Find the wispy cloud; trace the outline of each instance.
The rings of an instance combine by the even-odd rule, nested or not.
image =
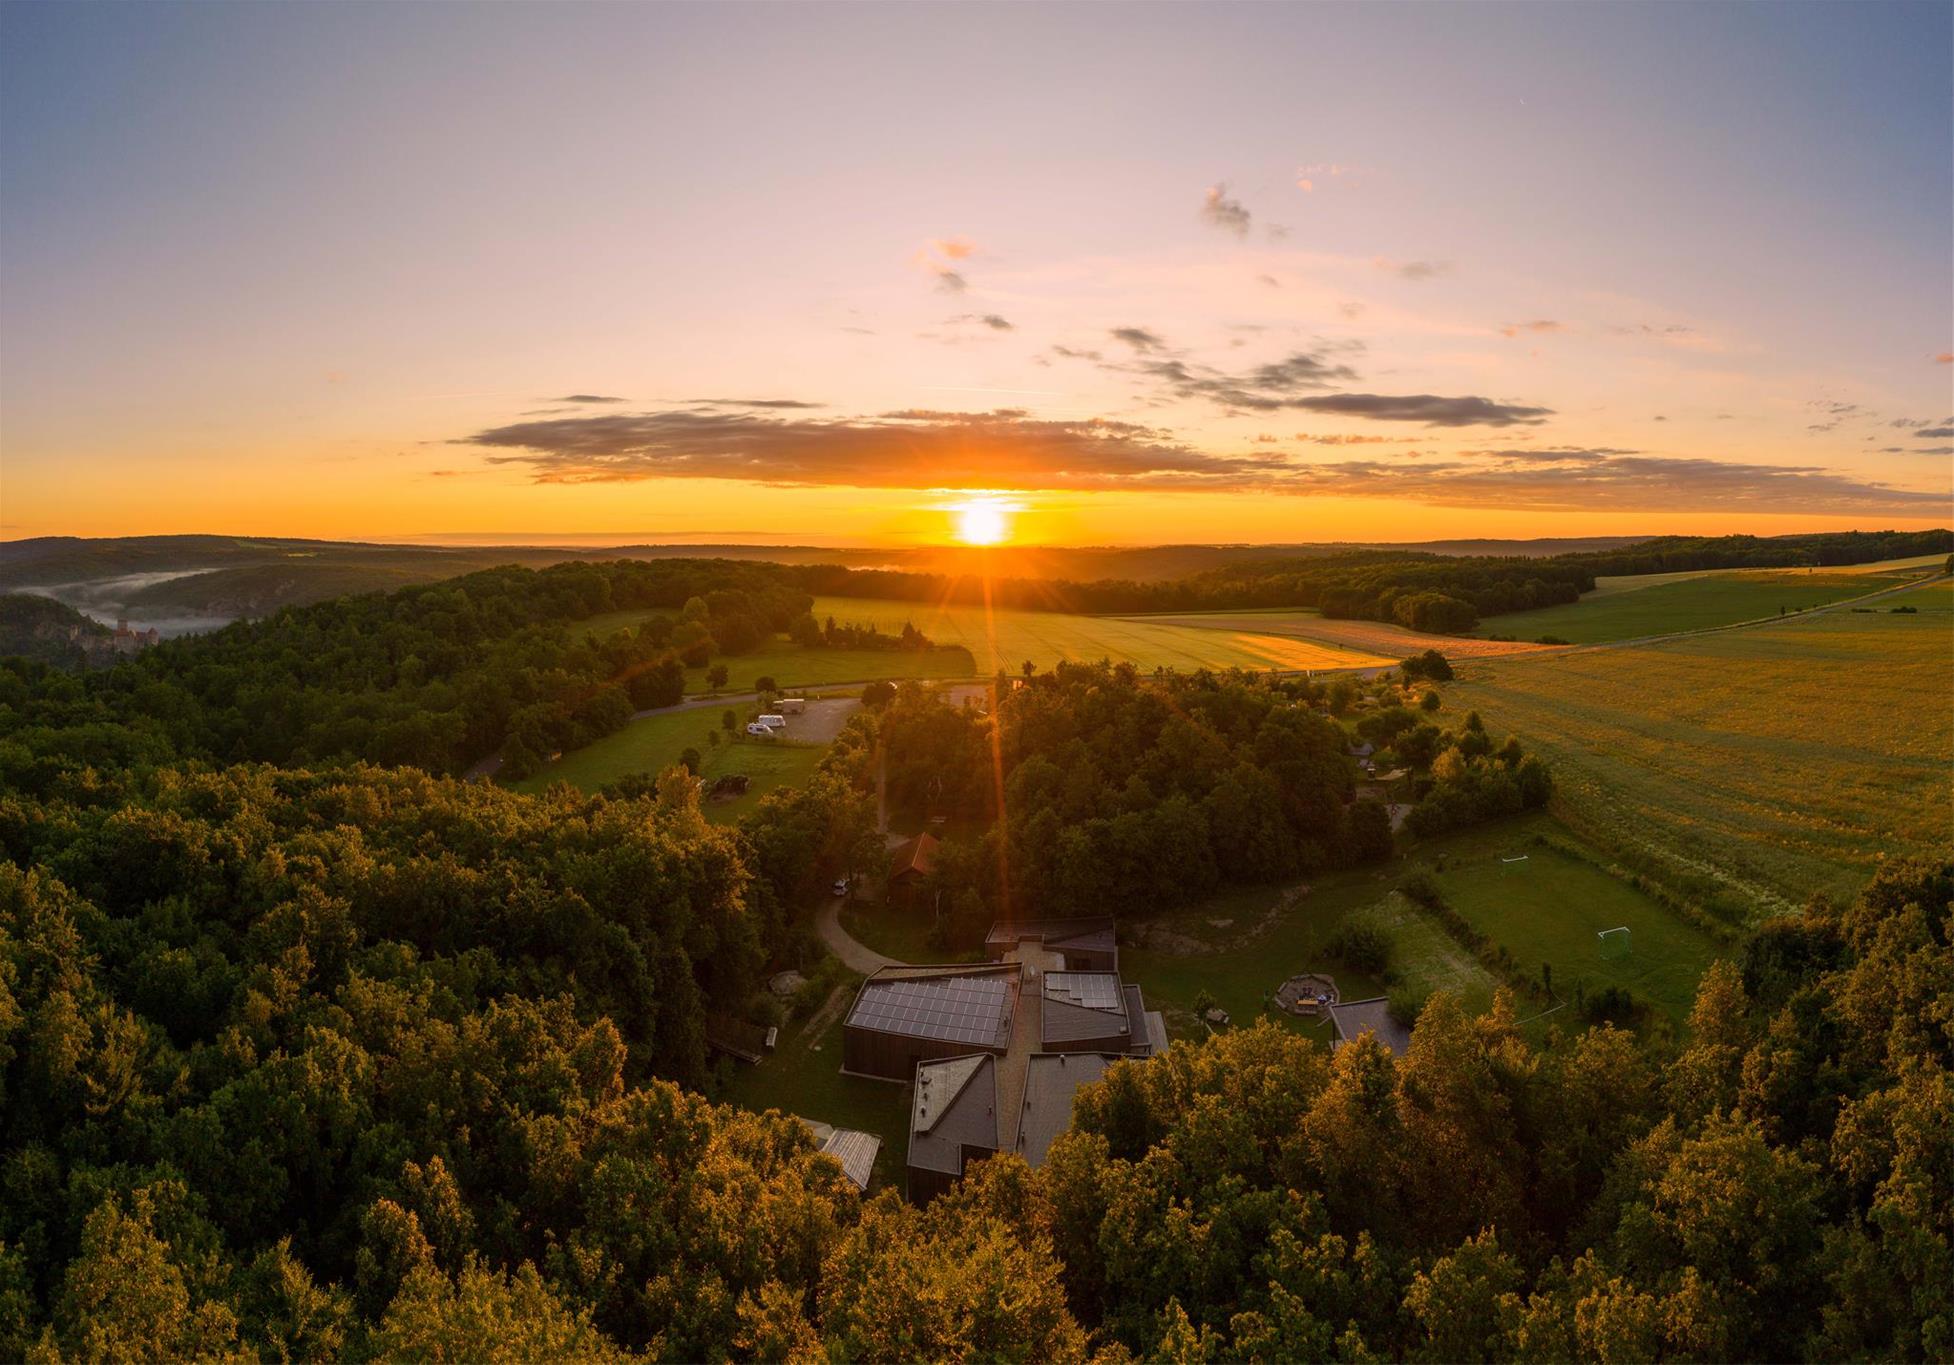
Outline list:
[[[1499,427],[1537,424],[1553,413],[1551,408],[1503,403],[1479,396],[1391,395],[1348,393],[1293,400],[1288,406],[1326,414],[1380,421],[1420,422],[1428,426],[1457,427],[1480,425]]]
[[[1123,342],[1137,351],[1146,352],[1158,351],[1164,348],[1164,342],[1159,335],[1145,328],[1127,326],[1112,329],[1110,335],[1116,339]]]
[[[1566,330],[1564,324],[1558,321],[1546,319],[1538,319],[1530,321],[1506,324],[1499,328],[1501,335],[1511,338],[1527,333],[1539,334],[1560,332]]]
[[[624,397],[579,393],[546,400],[553,403],[587,405],[617,404],[627,401]]]
[[[1239,201],[1228,197],[1226,184],[1216,184],[1206,189],[1201,213],[1202,218],[1211,225],[1245,238],[1251,227],[1252,215]]]
[[[977,253],[977,246],[966,237],[931,238],[912,256],[912,263],[933,277],[938,291],[961,295],[968,287],[967,276],[949,263],[964,261]]]
[[[1396,261],[1382,256],[1373,258],[1372,264],[1375,269],[1414,281],[1425,281],[1449,272],[1452,266],[1447,262],[1420,260]]]
[[[976,324],[995,331],[1015,331],[1015,325],[1002,316],[994,313],[986,314],[965,314],[951,320],[956,323]]]

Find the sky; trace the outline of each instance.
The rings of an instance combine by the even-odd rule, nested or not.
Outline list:
[[[556,537],[910,545],[954,536],[974,499],[1023,542],[1117,544],[1727,533],[1948,524],[1954,427],[1954,5],[1608,5],[340,5],[0,4],[0,537],[206,532],[372,539]]]

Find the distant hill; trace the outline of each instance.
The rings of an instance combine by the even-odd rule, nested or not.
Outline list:
[[[109,628],[64,604],[47,597],[24,594],[0,594],[0,655],[31,658],[64,668],[78,669],[88,664],[90,654],[105,651],[112,636]]]

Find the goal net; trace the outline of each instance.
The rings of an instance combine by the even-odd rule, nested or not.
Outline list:
[[[1619,960],[1629,956],[1631,943],[1630,930],[1626,927],[1617,927],[1597,932],[1597,938],[1601,957],[1605,960]]]

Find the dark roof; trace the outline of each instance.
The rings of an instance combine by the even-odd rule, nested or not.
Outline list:
[[[1081,1052],[1032,1055],[1028,1060],[1026,1084],[1016,1133],[1015,1150],[1034,1167],[1041,1165],[1053,1140],[1070,1126],[1074,1098],[1078,1087],[1101,1078],[1117,1057],[1111,1053]]]
[[[1366,1000],[1332,1003],[1329,1008],[1336,1036],[1332,1044],[1333,1050],[1342,1043],[1354,1041],[1366,1032],[1372,1033],[1380,1045],[1395,1055],[1402,1056],[1409,1050],[1412,1032],[1390,1016],[1387,997],[1374,997]]]
[[[891,881],[906,875],[927,876],[933,869],[938,843],[934,836],[925,831],[905,841],[897,847],[892,857],[888,876]]]
[[[910,1167],[961,1175],[964,1146],[994,1151],[999,1147],[996,1064],[990,1053],[918,1063],[915,1073],[907,1163]]]
[[[944,1041],[1002,1050],[1009,1045],[1018,989],[1018,969],[987,966],[926,970],[901,968],[883,969],[865,981],[846,1020],[847,1026],[923,1039]]]
[[[1038,939],[1047,949],[1063,949],[1110,951],[1116,947],[1115,920],[1109,916],[995,922],[987,934],[985,944],[1007,946],[1026,939]]]
[[[1042,1041],[1047,1044],[1133,1037],[1125,989],[1116,973],[1045,971],[1042,978]]]

